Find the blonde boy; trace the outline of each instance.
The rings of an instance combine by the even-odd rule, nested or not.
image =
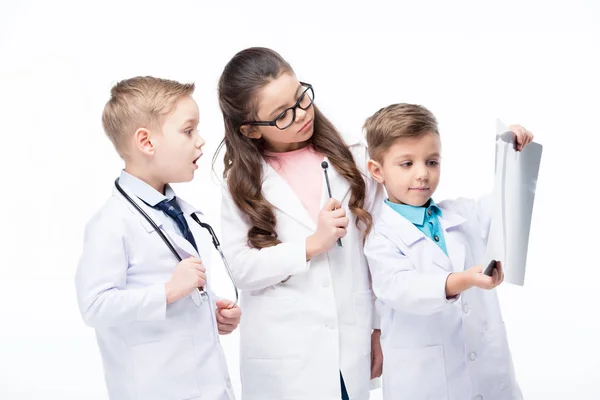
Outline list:
[[[86,227],[83,251],[76,273],[76,286],[79,305],[84,321],[95,329],[102,358],[109,397],[116,400],[141,399],[147,400],[186,399],[228,400],[234,398],[217,333],[230,333],[240,321],[240,308],[227,309],[231,302],[215,299],[206,280],[206,270],[200,257],[209,255],[210,236],[189,217],[199,211],[176,196],[169,183],[192,181],[205,141],[198,135],[199,111],[193,97],[194,85],[150,77],[137,77],[119,82],[111,89],[111,97],[105,107],[102,119],[106,133],[126,165],[117,182],[128,195],[157,225],[182,259],[180,263],[161,238],[153,225],[116,189],[103,207],[91,218]],[[203,288],[207,295],[201,295],[199,288]]]

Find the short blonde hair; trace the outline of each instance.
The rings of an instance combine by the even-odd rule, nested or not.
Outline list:
[[[429,133],[439,136],[437,121],[434,115],[426,108],[422,106],[413,104],[400,103],[390,105],[379,110],[367,119],[363,127],[366,136],[370,158],[378,162],[382,162],[383,156],[396,139],[414,137],[419,137]]]
[[[144,77],[136,77],[120,81],[112,87],[110,100],[105,105],[102,117],[102,123],[106,134],[121,157],[125,158],[127,152],[126,143],[128,139],[137,129],[145,127],[150,128],[162,123],[163,117],[174,111],[176,104],[182,97],[192,95],[195,88],[194,84],[183,84],[175,81],[146,76]]]

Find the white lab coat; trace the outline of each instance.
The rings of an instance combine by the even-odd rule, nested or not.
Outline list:
[[[113,195],[87,225],[83,251],[76,274],[76,286],[79,306],[85,322],[96,329],[96,335],[102,358],[109,397],[116,400],[180,400],[184,399],[229,400],[234,399],[224,356],[219,342],[215,316],[215,298],[207,287],[210,300],[201,304],[198,291],[167,306],[164,285],[174,272],[177,260],[152,227],[115,188]],[[183,259],[199,255],[191,244],[174,231],[165,214],[148,206],[131,194],[129,195],[146,211],[168,238]],[[207,269],[209,265],[207,257],[211,252],[210,235],[188,216],[188,222]],[[179,204],[186,216],[198,210],[178,199]]]
[[[521,393],[515,377],[505,329],[496,292],[473,288],[450,300],[446,300],[445,283],[448,275],[482,263],[490,224],[489,197],[478,201],[462,199],[438,203],[443,214],[440,218],[449,258],[438,246],[411,223],[385,204],[374,229],[368,239],[365,249],[373,279],[373,285],[380,311],[384,362],[383,391],[385,399],[412,400],[522,399]]]
[[[328,172],[333,197],[341,201],[350,218],[347,234],[343,239],[343,248],[334,247],[306,262],[305,241],[318,228],[289,185],[265,161],[263,191],[265,197],[275,208],[278,238],[283,242],[279,245],[258,250],[249,247],[247,235],[249,227],[249,221],[234,204],[225,184],[223,190],[222,215],[223,247],[241,291],[241,303],[245,313],[240,325],[242,394],[244,400],[337,400],[341,398],[339,373],[341,369],[351,400],[368,399],[370,384],[370,338],[374,324],[374,304],[368,267],[363,252],[363,234],[355,227],[355,218],[349,211],[350,185],[331,165]],[[366,145],[358,139],[349,145],[355,160],[367,183],[366,209],[371,210],[383,201],[383,189],[369,178],[365,168],[367,158]],[[323,177],[321,206],[329,199],[326,184]]]

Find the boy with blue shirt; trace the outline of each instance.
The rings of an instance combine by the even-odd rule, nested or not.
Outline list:
[[[227,300],[216,300],[206,279],[206,269],[201,259],[210,254],[210,236],[192,220],[191,215],[200,211],[176,196],[169,183],[191,181],[205,141],[198,135],[199,111],[192,97],[194,85],[150,77],[137,77],[116,83],[102,117],[105,132],[126,164],[118,180],[121,189],[154,221],[154,226],[116,188],[105,205],[91,218],[86,227],[83,252],[76,272],[76,286],[79,305],[84,321],[95,329],[102,358],[109,397],[117,400],[140,399],[148,400],[183,399],[231,400],[234,396],[218,335],[230,333],[239,323],[241,311]],[[182,260],[178,260],[162,240],[157,229],[164,234]]]
[[[476,201],[461,199],[436,203],[432,199],[440,178],[441,145],[436,119],[430,111],[421,106],[409,104],[394,104],[378,111],[365,122],[365,128],[370,158],[368,168],[374,179],[385,186],[388,197],[366,242],[365,249],[381,319],[381,341],[384,358],[383,391],[384,399],[434,399],[438,400],[491,399],[521,399],[522,395],[516,380],[495,287],[503,281],[502,266],[498,265],[491,277],[481,273],[491,220],[489,198]],[[520,150],[532,140],[532,134],[520,126],[511,126]]]

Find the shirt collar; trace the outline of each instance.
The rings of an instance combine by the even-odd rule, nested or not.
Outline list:
[[[386,199],[385,203],[389,206],[395,211],[404,217],[412,223],[416,225],[422,226],[424,224],[426,212],[431,209],[432,214],[436,214],[437,216],[441,216],[443,211],[439,208],[431,198],[425,205],[420,207],[403,204],[393,203]]]
[[[148,184],[140,179],[128,173],[123,170],[120,174],[119,183],[130,192],[150,206],[155,207],[160,201],[169,200],[173,198],[175,194],[172,188],[167,184],[165,187],[165,195],[159,192]]]

